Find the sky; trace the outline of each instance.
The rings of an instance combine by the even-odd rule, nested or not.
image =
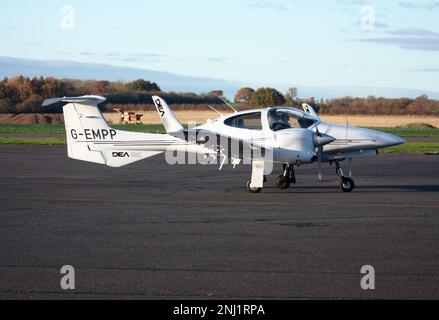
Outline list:
[[[224,0],[220,1],[196,0],[146,0],[65,1],[29,0],[9,1],[1,0],[0,21],[0,56],[17,57],[46,60],[70,60],[82,62],[101,63],[172,72],[186,75],[207,77],[238,81],[244,84],[290,84],[296,86],[347,87],[387,87],[439,91],[439,1],[412,1],[310,0],[306,1],[292,0]]]

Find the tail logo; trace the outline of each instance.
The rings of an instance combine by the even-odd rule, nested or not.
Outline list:
[[[128,153],[126,152],[113,152],[112,155],[113,158],[123,158],[128,157],[128,158],[130,157]]]
[[[161,115],[162,118],[165,114],[165,112],[162,105],[160,100],[158,99],[156,99],[155,104],[156,102],[157,109]]]

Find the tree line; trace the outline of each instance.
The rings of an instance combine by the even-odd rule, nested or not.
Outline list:
[[[88,94],[101,95],[107,97],[107,103],[102,106],[105,111],[107,105],[131,105],[144,104],[152,100],[152,95],[159,94],[171,104],[199,105],[206,104],[214,104],[218,102],[218,95],[222,95],[223,91],[217,90],[198,95],[190,92],[184,93],[166,92],[162,92],[159,86],[155,83],[141,79],[126,83],[122,82],[99,81],[95,80],[78,80],[37,77],[32,78],[20,76],[21,77],[5,78],[0,82],[0,113],[59,113],[63,110],[57,105],[49,107],[41,107],[42,102],[46,99],[56,97],[90,95]]]
[[[63,110],[58,105],[42,108],[41,104],[44,99],[65,96],[78,96],[88,94],[102,95],[107,97],[107,103],[102,106],[103,111],[113,111],[113,107],[136,110],[151,110],[151,97],[156,94],[160,94],[173,108],[185,110],[208,109],[208,105],[212,105],[219,109],[223,110],[227,108],[217,97],[223,95],[221,89],[202,94],[189,93],[162,92],[157,83],[141,79],[126,83],[105,81],[60,79],[49,77],[45,78],[41,77],[30,78],[21,76],[12,78],[5,78],[0,81],[0,113],[59,113]],[[235,107],[243,109],[284,105],[300,108],[303,102],[313,105],[320,114],[349,114],[372,115],[430,115],[439,116],[439,101],[430,99],[425,95],[412,99],[408,98],[390,99],[372,96],[365,98],[346,97],[334,99],[300,99],[296,88],[290,88],[284,94],[272,88],[262,88],[256,89],[246,87],[239,89],[234,98]]]
[[[243,107],[261,107],[286,105],[301,108],[302,103],[307,103],[313,106],[319,114],[332,114],[336,115],[340,114],[361,115],[430,115],[439,116],[439,100],[430,99],[425,94],[414,99],[406,98],[391,99],[387,98],[371,96],[364,98],[345,97],[332,99],[302,99],[298,98],[298,92],[297,88],[290,88],[284,95],[272,88],[260,88],[256,90],[248,87],[243,87],[235,94],[235,102],[240,104]]]

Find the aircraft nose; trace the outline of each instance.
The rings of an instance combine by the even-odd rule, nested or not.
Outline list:
[[[398,145],[402,144],[406,142],[405,140],[397,136],[391,134],[379,132],[377,135],[377,141],[380,147],[389,147]]]

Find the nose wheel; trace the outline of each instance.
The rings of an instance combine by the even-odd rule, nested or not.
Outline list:
[[[339,186],[342,191],[347,193],[353,191],[355,187],[355,183],[354,182],[351,178],[345,177],[342,169],[339,162],[337,160],[336,162],[336,172],[339,177],[340,177]]]
[[[277,178],[276,183],[277,187],[280,189],[286,190],[287,189],[290,187],[291,182],[289,178],[282,175],[281,175]]]
[[[291,184],[292,183],[296,183],[295,173],[293,165],[289,164],[283,166],[284,170],[282,175],[278,176],[277,181],[276,179],[276,184],[279,189],[285,190],[289,188]]]
[[[354,182],[351,178],[343,177],[342,177],[339,183],[339,185],[342,191],[345,192],[351,192],[354,190],[355,186]]]

